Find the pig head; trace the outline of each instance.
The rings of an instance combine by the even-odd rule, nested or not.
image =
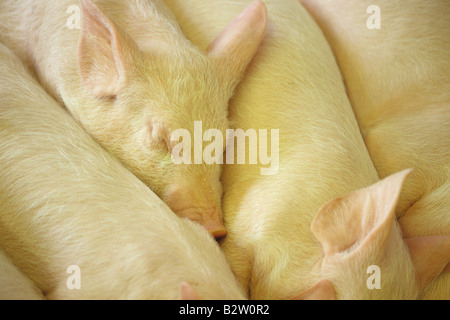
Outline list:
[[[205,53],[201,51],[187,40],[176,26],[172,26],[175,34],[164,40],[147,37],[144,45],[138,45],[133,38],[89,0],[82,0],[83,23],[79,45],[78,59],[83,95],[89,97],[83,101],[84,108],[73,112],[87,130],[104,146],[116,156],[178,214],[204,225],[216,238],[226,234],[221,215],[221,197],[222,191],[220,183],[221,164],[174,164],[172,160],[173,147],[177,142],[172,137],[173,132],[179,129],[188,130],[194,139],[194,121],[201,121],[204,130],[217,129],[224,134],[228,127],[227,112],[228,102],[264,36],[266,24],[266,9],[261,2],[254,3],[229,25],[211,44]],[[69,109],[73,101],[73,97],[66,102]],[[79,105],[79,98],[74,102]]]
[[[311,230],[322,247],[323,257],[317,264],[313,273],[317,275],[315,283],[295,298],[300,299],[416,299],[421,291],[425,288],[439,275],[447,269],[450,262],[450,236],[432,236],[403,239],[401,230],[396,218],[395,211],[404,180],[412,170],[407,170],[391,176],[382,181],[367,188],[356,191],[327,203],[320,209],[311,226]]]

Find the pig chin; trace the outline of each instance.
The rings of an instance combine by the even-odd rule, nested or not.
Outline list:
[[[219,205],[209,197],[211,193],[203,192],[200,190],[190,190],[187,188],[182,190],[178,188],[169,190],[163,200],[179,217],[188,219],[201,225],[213,236],[217,239],[226,236],[226,229],[222,221],[222,213]]]

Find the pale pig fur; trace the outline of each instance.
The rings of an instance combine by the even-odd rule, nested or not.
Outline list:
[[[103,13],[99,13],[89,0],[65,0],[53,2],[45,0],[6,0],[0,2],[0,40],[18,54],[37,75],[40,81],[57,100],[65,105],[70,112],[94,138],[115,155],[143,181],[177,213],[214,228],[220,228],[220,213],[222,190],[219,180],[222,169],[220,165],[175,165],[171,159],[171,133],[178,129],[187,129],[192,133],[195,121],[202,121],[204,130],[214,128],[224,132],[228,126],[227,113],[228,101],[246,66],[252,53],[245,57],[230,56],[227,60],[227,52],[222,52],[223,57],[212,57],[191,44],[182,34],[169,11],[160,0],[99,0],[93,1]],[[81,7],[83,15],[81,30],[71,29],[66,25],[71,15],[67,11],[72,4]],[[249,41],[247,37],[242,36],[241,42]]]
[[[51,98],[27,72],[17,57],[2,44],[0,48],[0,171],[0,246],[23,273],[33,280],[49,299],[179,299],[181,282],[189,282],[200,296],[207,299],[240,299],[244,297],[218,244],[204,228],[186,219],[179,218],[145,185],[108,152],[95,142],[55,100]],[[69,290],[66,283],[70,275],[66,270],[73,264],[81,269],[81,290]]]
[[[280,129],[280,168],[278,174],[271,176],[260,176],[260,165],[225,165],[222,179],[224,187],[223,213],[228,232],[222,246],[241,284],[248,290],[252,299],[287,299],[298,295],[324,280],[332,281],[337,299],[403,299],[416,298],[418,292],[414,268],[394,216],[384,228],[386,238],[376,239],[358,236],[359,247],[351,243],[332,259],[324,256],[323,250],[310,229],[313,219],[323,204],[332,199],[349,193],[376,183],[379,179],[365,146],[343,84],[341,75],[328,43],[319,28],[297,0],[266,0],[269,22],[265,38],[253,62],[230,104],[230,122],[232,127],[245,129]],[[217,32],[250,1],[235,1],[165,0],[187,37],[201,48],[205,48]],[[390,204],[389,210],[395,210],[395,193],[389,194],[389,180],[370,189],[360,190],[358,202],[340,213],[351,213],[364,226],[363,214],[373,214],[386,202]],[[368,277],[367,268],[374,264],[382,267],[382,290],[369,290],[366,285]],[[353,236],[354,229],[347,230],[344,221],[331,219],[327,225]],[[387,193],[380,199],[368,200],[379,191]],[[328,235],[333,242],[334,233]]]
[[[33,282],[22,273],[18,269],[11,261],[6,255],[5,253],[0,250],[0,300],[43,300],[44,298],[42,293]]]
[[[405,237],[412,237],[432,235],[450,235],[450,18],[450,4],[447,0],[425,1],[418,0],[396,1],[383,0],[375,2],[367,0],[302,0],[321,26],[333,49],[343,73],[352,105],[358,120],[368,149],[380,177],[385,177],[397,171],[412,167],[415,171],[406,183],[398,209],[399,221]],[[445,273],[434,281],[422,295],[423,299],[450,299],[450,273]],[[374,12],[366,13],[367,8],[374,3],[380,8],[381,28],[372,30],[366,27],[366,22]]]

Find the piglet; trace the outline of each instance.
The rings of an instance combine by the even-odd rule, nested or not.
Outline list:
[[[189,292],[194,290],[203,299],[241,299],[245,297],[217,243],[203,227],[185,218],[178,217],[143,183],[118,160],[94,141],[56,101],[50,97],[8,48],[0,45],[0,175],[0,246],[19,270],[35,283],[48,299],[169,299],[190,298]]]
[[[380,176],[386,177],[401,169],[414,168],[414,172],[407,181],[400,199],[397,213],[405,238],[437,235],[450,237],[450,90],[450,6],[447,0],[426,1],[410,0],[400,2],[384,0],[379,1],[341,0],[321,1],[301,0],[320,24],[334,51],[346,82],[350,99],[371,157]],[[420,296],[425,299],[450,299],[450,273],[446,272],[434,281]]]
[[[395,211],[402,187],[410,171],[400,171],[380,181],[363,140],[343,83],[341,74],[330,47],[317,24],[297,0],[266,0],[268,23],[266,35],[260,48],[230,104],[230,122],[234,128],[275,131],[264,146],[274,161],[279,160],[278,166],[272,166],[272,175],[262,174],[267,165],[260,160],[259,164],[225,164],[222,178],[224,189],[223,211],[228,234],[221,244],[237,277],[252,299],[416,299],[420,290],[441,272],[448,260],[449,237],[409,239],[410,245],[404,240],[395,215]],[[223,28],[229,19],[248,5],[249,1],[234,1],[166,0],[188,38],[201,48],[206,48],[217,32]],[[425,243],[429,244],[430,259],[420,262]],[[246,154],[250,155],[255,148],[247,143]],[[378,289],[377,279],[382,282]]]
[[[80,0],[65,0],[54,2],[43,0],[5,0],[0,3],[0,40],[16,52],[35,72],[40,81],[46,88],[98,142],[117,157],[179,215],[203,224],[216,238],[226,234],[221,215],[222,187],[219,180],[222,168],[221,163],[176,164],[171,157],[179,138],[172,135],[179,129],[187,130],[194,138],[194,123],[201,120],[203,130],[216,129],[224,134],[228,127],[227,108],[229,100],[259,45],[265,30],[265,12],[261,5],[251,6],[229,25],[212,43],[207,52],[200,50],[185,38],[169,11],[160,0]],[[81,30],[72,23],[73,5],[78,6],[81,17]]]

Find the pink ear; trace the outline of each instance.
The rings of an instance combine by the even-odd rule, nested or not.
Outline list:
[[[129,60],[133,53],[138,51],[137,45],[97,7],[89,0],[81,0],[81,4],[83,15],[83,23],[79,47],[79,62],[80,72],[83,82],[93,95],[99,98],[107,98],[116,96],[120,90],[125,85]]]
[[[368,246],[376,246],[379,248],[385,248],[387,237],[390,235],[395,218],[395,210],[404,180],[410,174],[411,170],[405,170],[405,171],[395,174],[367,188],[356,191],[327,203],[320,209],[312,223],[311,228],[312,231],[321,244],[325,254],[327,256],[346,251],[352,252]]]
[[[450,236],[432,236],[428,237],[424,237],[410,238],[405,240],[410,252],[410,255],[415,267],[419,288],[423,289],[440,274],[450,268]]]
[[[225,29],[210,45],[208,49],[209,56],[217,60],[222,69],[227,72],[228,76],[233,76],[236,83],[243,75],[248,65],[257,51],[263,39],[267,25],[267,10],[265,4],[261,1],[255,1],[238,17],[229,24]]]
[[[291,300],[336,300],[336,297],[334,287],[332,283],[328,280],[322,280],[318,282],[311,288],[297,296],[292,298]]]
[[[186,282],[184,282],[181,284],[180,291],[181,300],[201,300],[200,298],[190,284]]]

